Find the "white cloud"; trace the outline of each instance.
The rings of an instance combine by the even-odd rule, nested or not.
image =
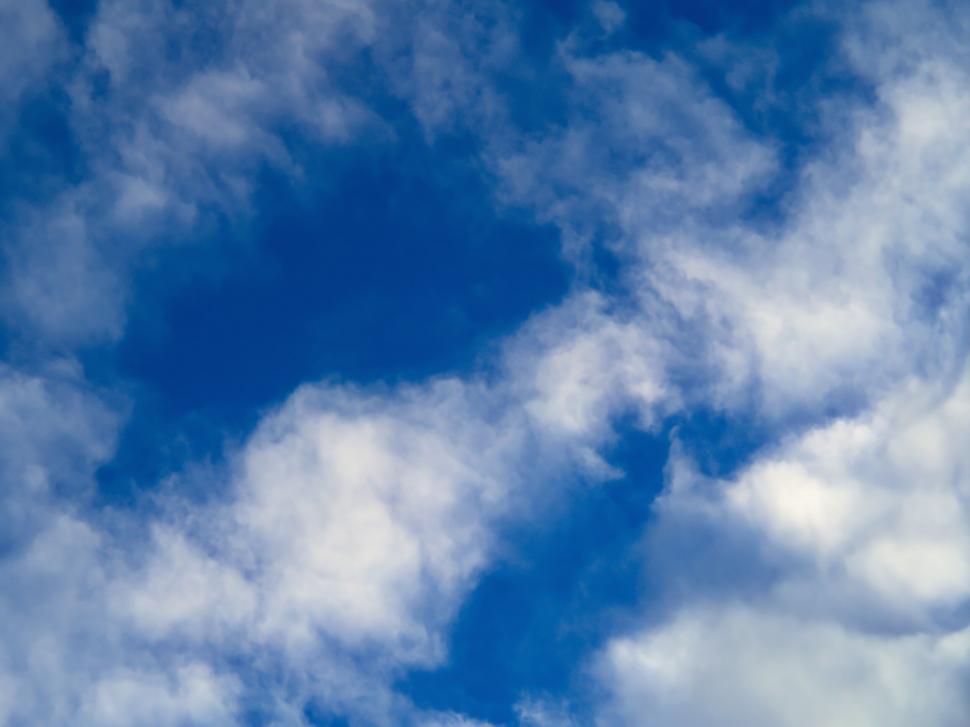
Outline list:
[[[672,620],[637,635],[611,641],[602,655],[600,676],[613,693],[598,722],[605,725],[634,724],[697,726],[719,724],[728,727],[795,727],[820,724],[853,727],[929,724],[945,727],[962,724],[968,705],[963,679],[970,650],[970,633],[884,637],[846,630],[836,624],[818,622],[759,607],[720,603],[679,612]]]
[[[5,366],[0,371],[0,460],[0,506],[5,522],[0,573],[5,585],[0,596],[0,720],[5,724],[70,723],[81,724],[147,724],[230,723],[230,714],[224,710],[219,694],[235,693],[231,677],[220,677],[205,665],[176,659],[164,665],[137,649],[112,615],[110,596],[120,556],[111,545],[110,529],[89,520],[94,471],[112,455],[122,401],[109,406],[101,400],[111,398],[84,385],[77,365],[60,360],[31,375]]]
[[[580,436],[596,433],[603,438],[617,414],[635,413],[647,429],[677,405],[675,392],[669,384],[665,367],[671,354],[664,341],[641,320],[609,309],[609,302],[598,293],[581,292],[549,312],[530,321],[512,339],[507,347],[506,374],[524,401],[525,408],[547,435]]]
[[[455,381],[442,381],[426,391],[407,393],[389,402],[311,388],[300,390],[283,411],[265,423],[247,447],[241,467],[238,493],[227,515],[251,565],[262,581],[263,609],[256,631],[299,650],[313,643],[320,632],[348,648],[377,642],[402,661],[434,662],[441,652],[433,622],[445,617],[482,564],[488,544],[485,521],[502,506],[511,475],[501,461],[515,452],[505,452],[502,432],[479,419],[474,398],[483,395]]]
[[[274,128],[292,122],[324,142],[344,142],[375,118],[332,73],[370,44],[430,137],[461,124],[482,135],[487,164],[501,179],[499,197],[561,227],[567,255],[587,267],[592,243],[602,242],[623,261],[622,291],[614,296],[576,290],[564,305],[538,316],[507,343],[495,375],[436,380],[381,392],[320,385],[303,387],[259,425],[203,505],[167,500],[148,521],[88,510],[83,497],[62,498],[60,489],[87,486],[94,468],[110,456],[117,416],[69,365],[40,373],[0,372],[4,507],[30,514],[0,565],[8,589],[0,600],[5,648],[0,663],[0,711],[10,723],[232,723],[254,684],[270,685],[259,707],[292,723],[308,699],[369,724],[393,724],[405,715],[434,724],[471,724],[459,715],[415,713],[390,685],[407,668],[437,666],[447,657],[447,625],[494,552],[499,524],[534,513],[547,481],[614,476],[600,453],[618,415],[634,413],[645,428],[686,404],[750,413],[781,427],[797,414],[801,424],[728,481],[705,480],[685,466],[675,468],[658,519],[745,540],[761,578],[737,584],[730,606],[688,572],[671,614],[605,646],[599,672],[610,692],[602,723],[710,724],[941,724],[965,714],[966,633],[953,625],[969,594],[970,536],[965,523],[969,386],[964,375],[967,73],[952,45],[907,37],[896,63],[869,63],[858,49],[900,38],[899,28],[847,36],[859,69],[873,81],[878,104],[858,109],[815,161],[803,165],[775,223],[750,225],[741,214],[778,171],[774,147],[755,138],[683,59],[624,52],[589,56],[574,35],[559,48],[572,110],[562,127],[524,136],[512,130],[487,73],[515,57],[509,14],[490,6],[483,19],[444,5],[388,42],[377,5],[294,3],[245,5],[238,15],[157,4],[101,3],[73,89],[78,134],[91,156],[94,177],[9,223],[7,314],[30,334],[72,344],[122,332],[129,266],[151,242],[140,227],[180,235],[212,210],[235,211],[248,199],[251,172],[264,161],[296,170]],[[557,718],[554,706],[523,701],[519,719],[539,724]],[[165,64],[163,46],[180,41],[191,64]],[[139,547],[124,546],[133,528],[149,535]],[[856,412],[830,422],[831,409]]]
[[[592,11],[597,21],[600,25],[604,33],[609,34],[614,32],[620,28],[624,23],[626,19],[626,14],[622,7],[618,4],[609,0],[598,0],[592,3]]]
[[[574,727],[580,723],[571,714],[567,705],[544,699],[526,698],[520,700],[515,706],[517,723],[523,727]]]
[[[18,108],[23,95],[46,86],[46,76],[52,68],[66,57],[66,40],[56,17],[44,0],[4,0],[0,5],[0,25],[6,30],[6,40],[0,53],[0,103],[4,107],[0,111],[0,133],[5,134]]]
[[[968,469],[963,452],[967,403],[965,327],[967,297],[965,111],[970,83],[946,17],[927,12],[917,24],[925,33],[914,41],[897,6],[880,4],[892,26],[872,28],[842,14],[850,54],[860,47],[885,49],[906,34],[896,61],[872,64],[856,58],[878,101],[826,112],[849,124],[832,132],[797,172],[797,187],[781,200],[777,220],[746,222],[739,213],[772,173],[770,148],[748,137],[725,104],[712,97],[676,58],[658,63],[631,55],[569,60],[578,80],[610,91],[602,115],[584,110],[550,138],[523,143],[516,154],[495,157],[508,200],[535,206],[540,217],[557,223],[578,258],[596,238],[610,240],[624,263],[623,280],[639,307],[616,306],[611,325],[625,320],[659,355],[666,382],[688,403],[749,415],[777,430],[773,443],[727,482],[704,478],[674,457],[669,487],[658,507],[654,560],[667,562],[670,593],[651,607],[650,625],[632,636],[618,637],[604,650],[601,686],[608,691],[603,724],[642,724],[646,714],[657,724],[958,724],[967,707],[962,685],[968,657],[961,616],[970,596],[970,529],[966,516]],[[737,547],[735,554],[709,552],[709,570],[676,561],[684,540]],[[637,362],[645,348],[634,346],[610,353],[613,372],[624,355]],[[551,378],[562,391],[577,377],[563,364]],[[712,571],[722,565],[737,574],[728,587]],[[608,389],[629,402],[630,391],[614,379]],[[554,419],[569,423],[569,411],[560,407]]]
[[[453,713],[448,713],[444,714],[435,714],[425,715],[421,717],[418,723],[423,727],[491,727],[490,723],[483,722],[471,719],[461,715]]]
[[[2,480],[15,493],[18,480],[42,484],[10,503],[35,510],[15,549],[1,560],[6,583],[15,585],[1,601],[6,648],[0,666],[2,709],[10,722],[133,723],[232,723],[253,699],[267,713],[297,723],[303,703],[313,701],[367,723],[390,724],[413,710],[389,686],[407,667],[438,665],[446,655],[445,629],[493,551],[495,524],[528,511],[551,472],[574,478],[573,467],[596,479],[613,473],[594,451],[610,434],[610,417],[632,406],[614,387],[628,390],[645,422],[665,395],[659,367],[632,358],[655,355],[632,328],[603,318],[602,303],[591,297],[540,318],[509,349],[497,381],[438,379],[418,387],[378,393],[323,386],[304,387],[264,422],[222,475],[221,492],[203,506],[162,499],[160,516],[93,511],[86,498],[50,490],[53,474],[78,487],[111,454],[116,417],[74,378],[59,389],[53,376],[10,374],[3,444],[23,458]],[[26,207],[6,225],[10,286],[4,300],[7,319],[39,344],[73,345],[122,334],[130,268],[157,237],[205,224],[206,209],[232,210],[247,199],[250,172],[264,160],[289,165],[272,125],[295,119],[331,142],[343,140],[370,115],[330,81],[328,69],[374,40],[374,17],[368,6],[288,3],[269,13],[258,3],[231,17],[159,4],[101,3],[88,32],[86,55],[71,88],[77,136],[89,155],[93,175],[44,206]],[[451,63],[455,39],[423,21],[415,35],[441,38],[446,58],[425,45],[417,49],[414,81],[401,82],[430,133],[464,101],[488,92],[467,64]],[[501,32],[453,10],[442,6],[443,19],[475,37]],[[184,35],[189,26],[219,41],[198,49]],[[190,63],[166,62],[168,43],[181,43]],[[414,720],[474,724],[456,715],[417,715]],[[497,36],[491,52],[501,61],[508,40]],[[439,76],[446,67],[464,77]],[[267,692],[249,694],[261,682]]]
[[[239,724],[235,714],[225,706],[232,703],[237,687],[231,679],[214,675],[207,666],[200,664],[188,664],[178,668],[173,675],[163,676],[153,673],[145,675],[126,671],[116,675],[108,675],[95,685],[91,693],[84,696],[77,718],[78,724],[105,725],[178,725],[191,724],[224,725]]]
[[[507,100],[497,91],[495,73],[515,73],[520,54],[517,21],[518,11],[509,5],[488,0],[460,4],[432,0],[412,19],[400,17],[400,8],[388,9],[391,21],[405,30],[397,39],[393,34],[378,46],[383,66],[400,94],[410,102],[414,114],[431,142],[439,134],[470,128],[478,133],[490,134],[499,133],[508,123]]]
[[[671,230],[694,230],[694,223],[713,217],[723,224],[725,214],[736,210],[740,199],[774,171],[774,153],[742,128],[729,107],[705,88],[690,65],[672,54],[656,60],[632,51],[586,56],[571,38],[560,47],[561,63],[570,80],[569,121],[562,129],[548,129],[538,136],[499,137],[489,149],[487,159],[500,179],[499,196],[504,202],[532,207],[540,218],[555,223],[562,231],[566,255],[578,260],[588,255],[588,246],[597,237],[605,238],[607,245],[622,250],[639,243],[651,247],[662,243]]]
[[[68,122],[87,174],[80,182],[64,179],[46,199],[21,200],[0,230],[5,257],[10,259],[0,311],[9,324],[49,346],[113,342],[123,334],[131,273],[159,243],[200,240],[220,222],[244,225],[250,218],[254,179],[268,164],[299,185],[307,171],[290,152],[294,141],[311,146],[393,143],[396,131],[375,110],[388,98],[405,100],[429,137],[464,124],[494,130],[504,124],[505,110],[490,74],[513,67],[518,49],[512,14],[504,5],[486,2],[463,8],[449,2],[428,2],[415,9],[388,2],[257,2],[174,5],[153,0],[107,1],[99,3],[76,55],[58,78],[71,100]],[[45,36],[59,37],[53,14],[43,5],[10,11],[31,28],[43,26]],[[10,78],[28,77],[17,64],[33,55],[12,49]]]
[[[495,528],[510,518],[522,518],[545,493],[541,483],[556,477],[573,477],[576,466],[595,479],[613,474],[592,452],[611,435],[608,423],[616,403],[600,402],[564,429],[550,426],[545,405],[589,409],[589,397],[610,397],[617,378],[605,372],[579,392],[521,388],[517,379],[527,371],[541,372],[561,352],[543,348],[543,340],[569,346],[563,335],[577,335],[554,314],[534,322],[551,328],[531,350],[522,342],[512,349],[516,378],[490,383],[444,379],[383,394],[321,386],[301,387],[279,411],[267,417],[239,454],[227,495],[181,524],[182,534],[158,529],[146,566],[116,586],[114,599],[140,636],[194,644],[194,649],[277,655],[300,700],[313,694],[329,706],[377,723],[391,723],[407,704],[386,691],[389,678],[407,668],[435,666],[447,657],[445,630],[486,563],[494,556]],[[591,343],[572,351],[578,366],[609,361]],[[662,398],[658,386],[641,405],[645,413]]]
[[[853,421],[839,421],[806,434],[776,453],[759,459],[725,490],[726,509],[760,531],[771,543],[808,559],[833,588],[842,580],[871,594],[864,607],[874,616],[882,609],[926,625],[937,610],[958,607],[970,598],[970,525],[966,518],[966,505],[970,491],[970,464],[963,450],[970,410],[970,378],[965,374],[952,390],[936,385],[914,385],[888,399],[870,413]]]
[[[220,491],[200,505],[163,496],[160,513],[145,520],[118,512],[105,516],[53,496],[35,499],[39,514],[26,545],[2,561],[5,582],[18,585],[0,605],[9,632],[3,682],[21,696],[5,707],[12,720],[101,724],[153,713],[161,723],[232,723],[243,705],[255,699],[280,720],[309,700],[368,724],[394,724],[403,719],[460,724],[458,716],[419,714],[390,686],[407,668],[439,666],[447,656],[447,626],[496,549],[496,529],[511,519],[527,517],[548,494],[543,483],[556,479],[601,478],[614,474],[595,452],[611,435],[609,421],[632,404],[615,389],[626,390],[646,422],[665,399],[662,381],[649,365],[631,370],[623,351],[624,329],[599,326],[599,302],[591,298],[535,319],[529,335],[510,343],[500,378],[443,379],[382,392],[321,385],[301,387],[278,411],[269,414],[221,474]],[[111,453],[110,443],[84,439],[80,445],[87,458],[96,463]],[[31,436],[39,459],[60,442]],[[569,383],[562,372],[564,354],[583,382]],[[34,396],[30,416],[51,418]],[[564,385],[550,389],[545,380],[551,369]],[[96,400],[81,401],[89,417],[98,412]],[[28,606],[39,599],[48,604],[42,609]],[[558,425],[559,412],[573,412]],[[267,692],[249,694],[260,683]]]
[[[20,200],[0,232],[8,265],[2,311],[9,324],[49,346],[116,340],[123,332],[131,268],[140,264],[151,247],[167,240],[198,240],[217,218],[246,221],[255,172],[269,163],[298,179],[301,170],[280,139],[280,129],[295,129],[316,144],[345,143],[366,127],[379,134],[377,118],[330,76],[336,64],[349,64],[375,38],[375,17],[370,4],[279,2],[269,12],[263,4],[179,6],[148,1],[99,3],[75,63],[65,65],[63,85],[71,99],[69,125],[88,173],[79,183],[63,181],[48,199]],[[41,13],[17,11],[18,19]]]
[[[565,44],[562,57],[573,83],[568,123],[533,139],[500,135],[487,157],[501,180],[500,195],[506,202],[526,205],[561,228],[568,256],[586,259],[593,244],[604,244],[619,255],[628,294],[640,299],[640,316],[657,336],[670,337],[706,401],[734,409],[750,406],[753,392],[759,412],[768,416],[813,415],[836,406],[856,406],[913,371],[938,365],[958,340],[965,271],[963,201],[968,190],[964,147],[967,75],[954,56],[928,54],[903,75],[876,78],[878,104],[829,109],[820,100],[814,112],[834,119],[815,156],[793,172],[797,183],[779,202],[779,221],[744,221],[756,196],[769,194],[778,173],[773,145],[748,133],[727,103],[714,95],[684,61],[671,55],[657,61],[632,53],[584,56],[582,47]]]

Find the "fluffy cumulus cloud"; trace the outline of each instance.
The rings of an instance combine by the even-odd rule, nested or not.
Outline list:
[[[678,461],[658,510],[677,526],[731,535],[745,543],[737,552],[763,575],[745,586],[726,589],[698,579],[682,604],[641,632],[613,639],[600,656],[599,673],[612,687],[606,721],[635,722],[643,711],[655,712],[657,723],[704,724],[717,717],[727,724],[909,724],[916,721],[945,725],[961,723],[968,707],[965,685],[969,641],[964,618],[970,531],[966,522],[967,466],[961,444],[966,429],[967,379],[940,385],[910,382],[866,414],[813,429],[755,460],[730,481],[708,482],[684,461]]]
[[[90,171],[83,181],[66,185],[44,204],[19,202],[6,226],[5,311],[22,342],[19,367],[4,371],[4,504],[11,526],[5,560],[2,719],[11,724],[58,722],[89,724],[228,724],[251,719],[302,723],[305,704],[377,724],[407,720],[446,724],[474,724],[458,715],[413,713],[389,686],[405,667],[438,665],[447,651],[443,629],[488,558],[493,521],[528,506],[527,478],[605,467],[589,451],[605,434],[607,383],[575,405],[544,386],[506,381],[441,379],[407,390],[378,392],[323,386],[303,387],[265,421],[214,477],[219,495],[204,505],[165,495],[140,516],[104,509],[94,502],[93,471],[112,456],[114,434],[127,406],[123,396],[88,388],[79,365],[46,362],[53,350],[122,335],[130,266],[151,246],[206,224],[206,213],[246,215],[233,211],[248,200],[248,176],[267,160],[299,178],[276,124],[298,124],[317,143],[344,142],[364,124],[383,140],[389,132],[329,75],[359,62],[358,51],[374,41],[375,11],[368,6],[300,4],[238,8],[100,3],[87,31],[69,82],[73,127]],[[417,70],[388,68],[428,126],[438,84],[451,93],[466,83],[445,77],[457,68],[408,39],[406,27],[384,53],[403,43]],[[446,6],[431,11],[413,33],[454,42],[436,23],[478,26],[475,19]],[[546,350],[524,342],[516,348],[514,365],[536,369]],[[539,424],[568,405],[571,422],[552,439]],[[39,6],[50,35],[58,36],[53,13]],[[548,453],[540,461],[526,462],[529,446]]]
[[[656,60],[630,53],[574,58],[567,46],[564,62],[576,97],[576,118],[554,133],[497,149],[494,158],[504,200],[532,207],[563,230],[564,240],[584,251],[600,240],[626,263],[621,274],[655,335],[672,336],[691,356],[717,367],[706,378],[719,405],[733,406],[756,385],[759,409],[776,414],[854,399],[915,371],[945,365],[960,334],[965,220],[960,201],[966,193],[965,165],[961,144],[965,78],[958,58],[943,53],[885,77],[869,78],[878,102],[836,108],[831,126],[845,124],[829,134],[820,153],[790,173],[780,171],[776,145],[746,130],[731,107],[712,93],[678,57]],[[781,221],[746,221],[753,199],[773,188],[780,176],[797,176],[797,187],[784,198]],[[845,64],[854,62],[852,50],[862,41],[848,34]]]
[[[530,387],[528,400],[505,385],[442,379],[419,388],[380,394],[315,385],[298,390],[280,410],[267,417],[223,473],[225,493],[203,506],[166,498],[161,512],[145,523],[95,521],[51,498],[31,501],[42,509],[33,533],[3,562],[9,596],[4,606],[8,631],[5,712],[11,722],[78,720],[88,724],[231,723],[244,718],[246,709],[265,718],[292,720],[303,704],[314,701],[372,724],[427,719],[432,724],[465,724],[456,717],[417,715],[389,687],[404,668],[439,664],[448,653],[444,629],[490,555],[495,522],[531,510],[530,479],[609,476],[593,454],[611,410],[599,401],[568,402],[569,427],[549,432],[547,417],[563,404],[561,392]],[[281,672],[288,676],[265,694],[245,690]],[[562,353],[540,351],[533,368],[554,364]],[[234,658],[248,664],[242,677],[229,665]],[[140,545],[131,548],[132,527],[140,530]]]
[[[966,101],[967,79],[958,53],[949,45],[948,13],[922,16],[923,32],[944,39],[938,44],[910,33],[905,5],[869,7],[872,17],[847,19],[844,52],[873,85],[876,104],[853,113],[851,126],[834,137],[825,156],[807,164],[781,228],[766,234],[744,229],[725,233],[730,245],[713,252],[683,238],[662,253],[663,264],[647,274],[668,301],[696,321],[714,321],[712,354],[725,384],[746,380],[763,415],[782,427],[787,412],[803,422],[727,480],[710,480],[681,454],[671,462],[666,491],[657,504],[656,546],[674,558],[680,547],[669,529],[690,527],[732,547],[750,576],[725,587],[708,566],[684,566],[690,577],[676,577],[678,596],[641,631],[611,640],[596,666],[610,693],[603,714],[604,723],[708,724],[959,724],[967,713],[966,668],[967,469],[961,443],[965,426],[966,182],[958,108]],[[858,49],[896,46],[901,50],[876,64]],[[715,399],[730,408],[739,404],[726,388]],[[711,563],[726,561],[710,552]]]
[[[661,628],[611,643],[605,653],[601,677],[612,685],[611,701],[599,719],[606,724],[704,725],[713,722],[728,725],[904,725],[922,721],[936,725],[957,725],[963,720],[967,707],[963,684],[969,636],[963,631],[942,636],[905,635],[888,638],[845,630],[837,624],[807,620],[762,607],[754,608],[722,603],[712,607],[681,611]]]
[[[1,135],[17,124],[18,105],[59,86],[80,172],[47,181],[41,200],[5,191],[0,306],[5,325],[0,383],[0,582],[0,721],[6,724],[303,724],[334,716],[358,724],[481,725],[476,716],[416,706],[399,682],[411,671],[446,665],[455,616],[501,548],[504,529],[540,520],[581,481],[605,487],[623,474],[608,460],[623,421],[653,433],[696,412],[752,423],[763,442],[739,467],[711,474],[692,458],[703,442],[675,440],[643,546],[658,592],[573,668],[589,678],[573,695],[521,695],[509,708],[521,725],[958,725],[968,712],[970,503],[970,375],[966,359],[968,106],[965,12],[945,4],[874,3],[850,10],[815,4],[777,22],[818,21],[835,35],[832,56],[815,73],[853,79],[834,103],[809,83],[792,107],[811,110],[813,137],[794,152],[766,121],[793,98],[770,93],[784,48],[728,35],[652,52],[622,45],[628,12],[616,2],[593,2],[574,28],[555,38],[544,61],[524,47],[529,13],[503,4],[348,2],[136,3],[103,1],[75,34],[42,2],[0,4],[15,41],[0,54]],[[212,466],[178,469],[134,505],[105,504],[98,496],[97,469],[111,460],[137,391],[92,375],[98,356],[126,335],[126,311],[138,294],[134,274],[162,244],[204,245],[211,230],[227,226],[244,240],[260,176],[270,169],[297,190],[306,182],[305,150],[393,145],[412,126],[425,146],[457,144],[493,189],[489,210],[557,229],[573,282],[567,294],[500,341],[486,362],[472,370],[398,384],[306,383],[262,413],[255,428]],[[528,119],[509,89],[543,81],[562,105],[546,120]]]

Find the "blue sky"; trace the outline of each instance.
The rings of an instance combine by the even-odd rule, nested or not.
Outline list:
[[[959,725],[970,710],[970,520],[967,229],[970,14],[956,2],[880,0],[847,6],[826,2],[427,2],[298,0],[221,2],[0,0],[0,140],[0,624],[0,724],[155,725],[676,726]]]

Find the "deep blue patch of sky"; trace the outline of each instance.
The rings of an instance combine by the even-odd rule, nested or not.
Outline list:
[[[666,433],[647,434],[626,426],[608,460],[625,471],[623,479],[600,485],[576,484],[569,498],[553,504],[545,520],[515,527],[504,536],[507,543],[502,560],[486,574],[461,611],[453,632],[448,664],[440,670],[412,673],[399,685],[419,706],[431,709],[453,709],[500,725],[514,722],[514,705],[525,693],[561,697],[584,692],[574,688],[584,659],[622,619],[625,612],[641,599],[641,565],[633,549],[649,517],[651,503],[662,486],[662,473],[668,446]]]
[[[67,31],[72,41],[76,43],[82,42],[89,22],[97,10],[99,0],[49,0],[50,7],[57,13],[63,26]]]
[[[623,475],[620,479],[592,486],[580,484],[571,487],[569,497],[552,504],[546,519],[521,525],[506,533],[504,557],[488,572],[465,603],[454,628],[448,664],[439,670],[410,673],[398,686],[420,706],[428,709],[455,710],[498,724],[514,724],[514,705],[525,695],[541,695],[554,703],[567,703],[571,714],[582,722],[591,715],[593,705],[576,702],[577,695],[589,696],[584,671],[595,651],[609,637],[640,621],[645,606],[666,588],[668,563],[645,569],[643,537],[651,526],[653,502],[662,488],[671,439],[692,443],[690,450],[704,474],[715,477],[729,477],[765,440],[765,433],[709,411],[701,411],[673,419],[657,432],[643,432],[632,419],[618,423],[616,444],[605,456]],[[750,567],[735,563],[729,572],[743,574]]]
[[[254,206],[260,213],[254,240],[238,241],[237,256],[230,258],[232,241],[224,241],[220,251],[201,254],[226,258],[222,275],[207,275],[204,264],[194,274],[183,269],[184,249],[166,255],[139,276],[141,283],[117,365],[122,376],[141,385],[151,395],[136,404],[147,410],[129,421],[125,444],[145,454],[166,449],[158,436],[171,437],[173,424],[211,419],[221,432],[243,432],[265,407],[281,401],[300,383],[328,379],[358,383],[418,380],[437,373],[466,371],[475,366],[499,337],[517,327],[530,313],[560,298],[567,289],[568,270],[558,257],[558,240],[550,229],[495,214],[491,194],[474,168],[461,159],[441,155],[437,146],[386,147],[378,153],[330,156],[308,174],[327,178],[317,193],[295,199],[285,194],[290,182],[269,176]],[[161,462],[111,464],[102,473],[102,485],[110,488],[134,481],[129,468],[141,469],[136,480],[148,483],[174,462],[164,456]]]

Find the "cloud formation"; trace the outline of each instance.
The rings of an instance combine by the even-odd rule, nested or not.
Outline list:
[[[847,74],[865,91],[830,100],[808,89],[800,100],[817,116],[818,137],[791,161],[782,142],[753,124],[734,91],[769,87],[729,35],[656,53],[620,46],[626,14],[617,3],[594,3],[582,25],[558,38],[544,66],[523,50],[523,11],[503,5],[310,3],[222,5],[101,2],[80,41],[70,40],[53,11],[38,2],[3,9],[22,32],[0,61],[0,95],[14,108],[41,79],[63,84],[84,175],[57,180],[44,200],[11,199],[4,227],[2,310],[12,344],[0,374],[0,509],[11,524],[2,551],[0,720],[10,724],[305,724],[317,714],[364,724],[475,725],[475,716],[419,708],[398,685],[406,673],[447,663],[450,624],[498,552],[507,524],[536,522],[579,482],[605,487],[621,474],[606,455],[625,421],[653,433],[697,411],[753,424],[762,442],[741,466],[713,475],[692,460],[693,442],[676,440],[644,545],[660,591],[584,663],[595,685],[582,695],[600,725],[656,725],[957,724],[967,708],[969,531],[965,514],[970,383],[966,365],[967,89],[962,10],[911,3],[875,3],[851,11],[814,6],[785,18],[812,16],[835,26],[838,54],[822,72]],[[392,386],[309,382],[263,413],[256,428],[212,467],[176,472],[150,496],[128,508],[97,501],[97,468],[113,458],[127,395],[87,381],[86,350],[124,338],[126,310],[137,294],[131,273],[160,245],[205,245],[206,231],[223,223],[245,231],[259,175],[269,166],[298,188],[305,177],[299,149],[397,143],[406,125],[418,128],[424,144],[467,142],[471,164],[494,183],[494,214],[525,214],[556,229],[575,278],[565,299],[534,315],[475,369]],[[523,122],[503,81],[554,81],[564,106],[549,120]],[[570,724],[570,701],[524,694],[515,707],[520,724]],[[727,64],[719,87],[703,65],[715,55]]]

